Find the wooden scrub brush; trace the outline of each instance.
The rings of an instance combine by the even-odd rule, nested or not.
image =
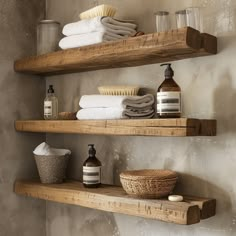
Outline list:
[[[93,17],[100,16],[105,16],[114,17],[115,13],[116,13],[116,9],[113,7],[112,6],[103,4],[104,5],[99,5],[84,12],[83,12],[79,15],[81,20],[86,19],[95,18]]]
[[[140,88],[141,87],[135,86],[126,86],[114,85],[112,86],[102,86],[98,87],[99,93],[103,95],[107,95],[126,96],[135,96],[137,95]]]

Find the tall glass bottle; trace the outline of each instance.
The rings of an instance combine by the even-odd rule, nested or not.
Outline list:
[[[56,97],[54,92],[53,85],[49,85],[49,88],[47,92],[47,95],[44,101],[44,119],[49,120],[54,120],[58,118],[58,101],[57,97]]]
[[[90,144],[87,146],[91,147],[89,149],[89,156],[85,161],[83,165],[83,183],[85,187],[92,188],[96,188],[100,186],[101,184],[101,162],[95,157],[96,151],[94,147],[94,144]]]
[[[177,118],[181,117],[181,90],[177,83],[173,80],[174,72],[171,67],[171,64],[167,63],[169,64],[164,64],[160,65],[162,66],[166,65],[167,67],[165,71],[165,79],[159,87],[157,91],[157,116],[160,118]]]

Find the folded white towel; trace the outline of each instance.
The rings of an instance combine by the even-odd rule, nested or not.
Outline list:
[[[117,34],[133,36],[136,32],[135,28],[138,27],[134,24],[125,22],[113,19],[114,18],[108,17],[103,17],[99,16],[91,19],[87,19],[72,23],[65,25],[62,32],[65,36],[68,36],[81,34],[85,34],[93,32],[109,32]]]
[[[92,108],[82,109],[77,112],[77,119],[82,120],[92,120],[107,119],[105,120],[112,119],[127,119],[131,118],[136,119],[145,119],[152,118],[154,115],[154,109],[148,110],[139,111],[131,110],[123,108],[110,107],[108,108]]]
[[[122,108],[116,108],[112,107],[114,108],[94,108],[82,109],[78,111],[76,117],[80,120],[87,120],[109,119],[123,119],[125,118],[123,114],[124,109]]]
[[[79,104],[81,108],[100,108],[105,107],[128,108],[144,108],[142,109],[152,106],[154,103],[154,97],[151,93],[143,96],[122,96],[102,95],[85,95],[81,97]]]
[[[75,48],[84,46],[89,45],[95,44],[103,42],[113,41],[126,38],[129,36],[125,36],[117,35],[112,33],[102,32],[92,32],[92,33],[76,35],[66,37],[60,40],[59,45],[60,48],[63,49]]]
[[[32,152],[36,155],[41,155],[46,156],[55,155],[62,156],[67,154],[71,154],[71,151],[66,149],[58,149],[50,147],[47,143],[44,142],[42,143],[36,147],[34,151]]]

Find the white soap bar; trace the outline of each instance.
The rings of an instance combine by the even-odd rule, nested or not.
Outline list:
[[[183,196],[179,195],[169,195],[168,198],[169,201],[175,202],[179,202],[183,201]]]

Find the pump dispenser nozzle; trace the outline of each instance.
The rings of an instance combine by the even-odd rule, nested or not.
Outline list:
[[[49,85],[48,93],[54,93],[53,85]]]
[[[94,144],[88,144],[89,148],[89,155],[93,155],[92,156],[96,154],[96,151],[94,147]]]
[[[172,68],[171,67],[171,63],[165,63],[160,65],[161,66],[167,66],[166,70],[165,71],[165,77],[170,78],[168,77],[173,77],[174,76],[174,72]]]

